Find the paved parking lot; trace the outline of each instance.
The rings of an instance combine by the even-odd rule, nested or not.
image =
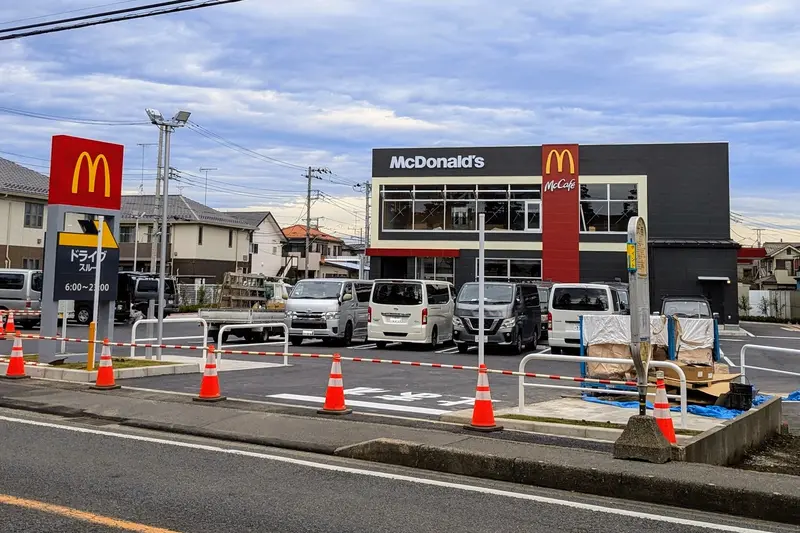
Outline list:
[[[476,380],[475,372],[369,363],[344,362],[343,372],[348,401],[352,407],[377,413],[436,418],[446,412],[469,408],[474,401]],[[280,357],[225,356],[221,363],[221,384],[224,394],[230,397],[317,407],[323,402],[330,367],[329,360],[291,358],[289,368],[271,366],[224,372],[226,360],[261,361],[274,364],[283,362]],[[393,345],[379,351],[373,343],[361,343],[347,348],[329,347],[313,341],[290,349],[295,352],[331,354],[337,352],[344,356],[470,365],[477,365],[477,351],[459,355],[454,346],[444,346],[434,351]],[[745,324],[745,328],[753,337],[723,337],[722,351],[735,364],[739,363],[739,352],[746,343],[800,349],[800,329],[770,324]],[[196,394],[199,386],[198,375],[182,375],[126,380],[126,385],[131,386]],[[800,378],[752,370],[747,375],[761,391],[785,394],[800,388]],[[755,348],[747,353],[747,364],[792,371],[800,371],[800,356],[768,353]],[[516,405],[518,401],[518,378],[499,375],[490,375],[492,397],[498,408]],[[580,375],[577,363],[533,361],[526,369],[533,372],[576,376]],[[487,356],[487,365],[496,369],[517,370],[522,357],[491,351]],[[576,394],[570,391],[544,388],[526,388],[526,402],[536,402]],[[232,337],[229,343],[242,349],[264,351],[281,351],[284,343],[280,340],[254,345]],[[165,327],[165,337],[196,336],[201,330],[194,325],[178,324]],[[115,336],[120,340],[130,340],[130,325],[117,324]],[[86,337],[86,327],[70,326],[69,336]],[[0,340],[0,353],[10,353],[10,342]],[[199,339],[169,341],[184,344],[201,344]],[[127,355],[127,349],[115,347],[114,354]],[[550,353],[544,343],[535,351]],[[540,381],[544,385],[565,384],[552,381]],[[75,350],[85,349],[85,345],[73,345]],[[195,352],[184,352],[180,355],[200,355]]]

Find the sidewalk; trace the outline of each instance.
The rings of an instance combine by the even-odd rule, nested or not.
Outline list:
[[[578,492],[642,501],[789,523],[800,523],[800,482],[797,477],[686,463],[651,464],[614,460],[606,447],[587,449],[576,447],[581,441],[553,439],[541,445],[543,437],[510,431],[478,436],[457,426],[422,422],[411,426],[396,425],[393,418],[359,417],[329,418],[308,410],[229,400],[215,404],[197,404],[189,396],[127,389],[108,392],[93,391],[80,384],[27,380],[23,382],[0,381],[0,407],[41,412],[70,417],[90,417],[111,420],[123,425],[333,455]]]

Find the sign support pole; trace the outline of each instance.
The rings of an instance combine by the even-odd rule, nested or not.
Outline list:
[[[479,366],[485,363],[485,346],[484,341],[485,331],[484,327],[485,293],[485,214],[481,212],[478,216],[479,234],[479,250],[478,265],[479,289],[478,297],[479,301],[478,310],[479,318],[478,337],[478,362]]]
[[[105,218],[103,215],[98,215],[98,229],[95,262],[95,271],[92,321],[95,325],[92,347],[91,359],[94,360],[96,356],[96,326],[98,319],[101,276],[102,250],[104,224]]]
[[[630,219],[628,226],[627,258],[629,277],[631,336],[630,343],[633,362],[637,373],[637,386],[639,398],[639,412],[640,416],[646,416],[646,396],[648,384],[648,376],[649,364],[652,353],[651,340],[648,250],[648,241],[647,232],[644,220],[638,216]]]

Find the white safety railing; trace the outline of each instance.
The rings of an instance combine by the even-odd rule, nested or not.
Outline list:
[[[164,318],[163,323],[199,323],[203,329],[202,335],[163,337],[161,341],[174,340],[182,340],[201,339],[203,356],[205,357],[207,353],[208,339],[208,325],[205,319],[198,317],[178,317],[174,318]],[[137,339],[136,335],[139,324],[158,324],[158,319],[154,318],[152,319],[142,319],[135,321],[132,327],[131,338],[131,344],[155,341],[158,338],[145,338]],[[130,355],[131,358],[135,357],[135,346],[131,346]],[[158,355],[156,359],[160,360],[162,356]],[[152,358],[152,355],[147,356]]]
[[[526,364],[532,360],[540,360],[584,363],[588,362],[601,363],[632,365],[632,361],[628,359],[605,358],[597,357],[561,355],[534,353],[526,356],[520,361],[519,372],[524,374]],[[681,428],[687,428],[687,389],[685,373],[676,363],[668,361],[651,361],[650,366],[670,368],[678,374],[680,381],[680,395],[667,394],[667,398],[680,400],[680,420]],[[531,387],[586,391],[580,387],[560,385],[549,385],[526,382],[524,376],[518,377],[519,412],[523,414],[525,405],[524,387]],[[638,391],[629,391],[613,389],[613,394],[638,396]],[[656,393],[648,393],[648,396],[654,396]]]
[[[763,367],[747,365],[746,362],[746,353],[748,349],[756,349],[769,352],[789,354],[800,356],[800,349],[793,349],[759,345],[745,344],[740,351],[740,364],[742,381],[746,380],[746,370],[749,369],[775,373],[800,377],[800,372],[793,372],[784,370],[772,369]]]
[[[289,337],[288,327],[282,322],[274,322],[272,323],[236,324],[225,325],[220,328],[218,336],[219,342],[217,348],[222,351],[223,347],[223,339],[225,338],[224,333],[234,329],[251,329],[261,327],[266,328],[281,327],[284,331],[284,361],[283,365],[288,367]],[[218,352],[217,359],[220,362],[222,354]],[[263,344],[265,343],[253,343],[254,345]],[[245,346],[243,345],[231,345],[234,346]]]

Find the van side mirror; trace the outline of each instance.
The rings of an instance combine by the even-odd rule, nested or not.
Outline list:
[[[352,294],[344,294],[342,298],[342,302],[351,301],[353,298]]]
[[[713,319],[718,321],[720,317],[719,313],[713,313],[712,315]]]

